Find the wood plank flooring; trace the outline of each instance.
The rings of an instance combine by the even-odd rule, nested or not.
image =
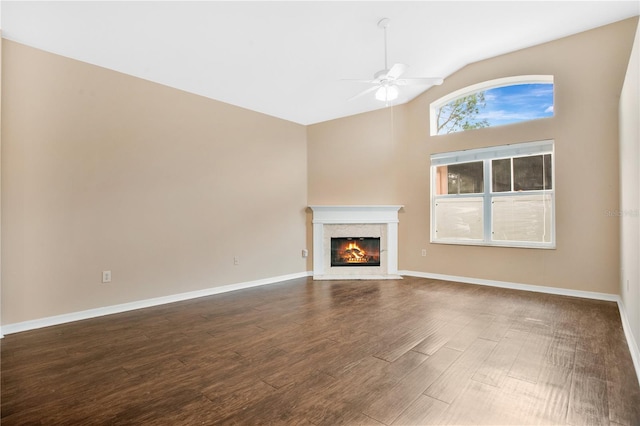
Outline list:
[[[1,340],[1,420],[3,426],[33,424],[54,425],[117,424],[188,425],[196,424],[405,425],[455,424],[461,425],[640,425],[640,390],[615,303],[407,277],[403,280],[377,281],[315,281],[302,279],[10,335]]]

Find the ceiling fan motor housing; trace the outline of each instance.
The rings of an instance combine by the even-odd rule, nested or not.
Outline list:
[[[388,74],[390,70],[389,69],[385,69],[379,71],[374,74],[374,79],[379,81],[383,81],[389,79]]]

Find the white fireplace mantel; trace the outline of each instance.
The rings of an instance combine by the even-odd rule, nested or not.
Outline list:
[[[398,274],[398,211],[404,206],[400,205],[312,205],[313,217],[313,279],[402,279]],[[351,228],[355,232],[379,232],[381,237],[381,265],[377,267],[360,267],[356,268],[330,267],[330,245],[326,242],[330,240],[331,232],[349,233]],[[359,236],[355,234],[348,236]]]

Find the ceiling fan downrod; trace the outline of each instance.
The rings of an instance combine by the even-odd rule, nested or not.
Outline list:
[[[383,18],[377,23],[378,27],[383,29],[384,33],[384,70],[388,72],[388,67],[387,46],[387,29],[391,20],[388,18]]]

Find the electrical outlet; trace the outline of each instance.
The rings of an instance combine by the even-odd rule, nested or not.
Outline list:
[[[308,257],[308,250],[306,249],[302,249],[302,257],[304,258]]]
[[[421,255],[422,257],[426,257],[427,253],[427,250],[426,249],[422,249],[421,251]]]
[[[239,265],[240,261],[238,256],[234,256],[233,260],[234,264],[235,265]]]
[[[112,278],[112,274],[110,270],[108,271],[102,271],[102,283],[110,283]]]

